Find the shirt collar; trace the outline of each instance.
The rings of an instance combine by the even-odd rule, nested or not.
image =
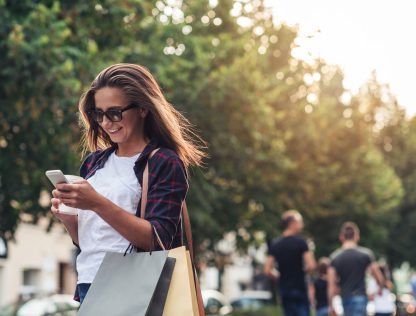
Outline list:
[[[142,160],[146,160],[147,162],[147,158],[154,149],[158,148],[157,142],[152,140],[145,146],[145,147],[135,163],[136,164],[140,163]],[[103,160],[106,161],[111,154],[118,148],[117,144],[115,144],[105,149],[99,159],[99,161]]]
[[[146,146],[143,151],[135,162],[134,170],[137,171],[142,170],[140,171],[144,170],[145,166],[152,151],[159,147],[156,141],[150,141]],[[103,150],[99,156],[95,164],[94,163],[95,167],[91,170],[90,170],[88,174],[91,175],[97,170],[103,167],[105,163],[108,159],[111,154],[117,149],[117,144],[115,144]]]

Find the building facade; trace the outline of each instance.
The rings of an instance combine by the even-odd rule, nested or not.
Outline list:
[[[15,240],[7,243],[7,258],[0,258],[0,306],[13,302],[22,297],[56,293],[72,294],[75,288],[76,282],[76,275],[74,267],[76,250],[64,228],[59,224],[55,224],[49,232],[47,231],[48,219],[44,218],[39,221],[36,225],[23,222],[19,225],[15,235]]]

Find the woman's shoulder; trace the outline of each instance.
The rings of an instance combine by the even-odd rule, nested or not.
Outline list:
[[[164,147],[159,147],[151,159],[155,161],[155,162],[172,164],[170,163],[178,163],[182,165],[183,165],[183,163],[178,154],[174,150]]]
[[[181,170],[186,175],[186,169],[184,164],[177,153],[173,150],[165,147],[160,147],[149,160],[149,167],[154,170],[157,169],[163,170],[168,169],[165,171]]]

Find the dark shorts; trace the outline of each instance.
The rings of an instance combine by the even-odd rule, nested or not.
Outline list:
[[[90,283],[82,283],[77,285],[78,294],[80,299],[80,300],[81,305],[91,285]]]

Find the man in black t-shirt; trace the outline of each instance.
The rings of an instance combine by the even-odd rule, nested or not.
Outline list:
[[[302,217],[298,211],[287,211],[282,215],[283,232],[282,236],[274,240],[271,244],[263,272],[276,281],[280,277],[279,284],[283,308],[286,316],[310,316],[310,311],[307,287],[305,278],[305,274],[314,270],[316,266],[314,256],[307,243],[300,235],[304,226]]]
[[[332,300],[337,290],[337,282],[339,285],[345,316],[363,316],[367,315],[366,309],[367,305],[367,300],[365,278],[367,270],[371,273],[381,288],[383,287],[384,279],[375,260],[374,256],[371,250],[363,247],[358,247],[359,235],[359,230],[357,225],[351,222],[345,222],[341,228],[340,239],[342,243],[342,247],[334,252],[331,256],[331,265],[328,271],[328,298],[332,315],[334,313],[331,307]]]

